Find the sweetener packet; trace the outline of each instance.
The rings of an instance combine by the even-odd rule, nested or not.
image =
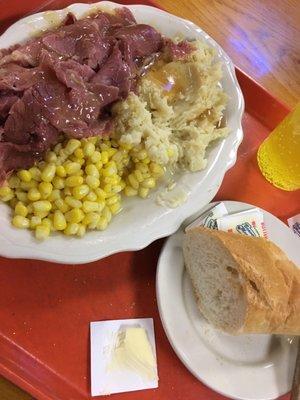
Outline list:
[[[263,218],[263,214],[261,210],[257,208],[253,208],[248,210],[237,213],[231,214],[217,218],[216,223],[219,230],[237,233],[244,234],[244,235],[260,237],[268,238],[267,232],[265,226]]]
[[[299,236],[300,238],[300,214],[298,214],[292,217],[287,220],[289,226],[295,234]]]
[[[186,231],[196,226],[202,226],[213,229],[218,229],[216,221],[217,221],[217,218],[221,217],[228,214],[227,208],[226,207],[224,203],[221,202],[207,210],[202,214],[195,220],[185,228],[185,232]]]

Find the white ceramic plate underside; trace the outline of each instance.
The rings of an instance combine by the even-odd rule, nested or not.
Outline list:
[[[222,394],[235,399],[256,400],[274,399],[290,390],[293,376],[295,361],[297,342],[296,338],[286,336],[254,335],[231,336],[214,329],[201,315],[197,308],[190,280],[185,270],[182,253],[182,245],[183,231],[181,230],[169,238],[162,250],[158,264],[156,286],[157,296],[160,315],[165,331],[171,344],[178,356],[189,370],[200,380],[214,390]],[[264,214],[264,219],[270,240],[282,248],[291,260],[300,266],[299,238],[284,224],[270,213],[262,210]],[[237,212],[254,207],[248,204],[229,201],[225,203],[229,212]],[[203,210],[209,209],[207,205]]]
[[[183,221],[210,201],[214,196],[219,188],[225,173],[235,162],[237,149],[242,139],[241,119],[244,107],[244,101],[235,74],[232,62],[218,44],[199,28],[192,23],[152,7],[139,5],[127,6],[132,11],[138,22],[147,23],[157,28],[166,36],[173,37],[180,33],[189,39],[202,39],[206,41],[217,50],[217,58],[222,60],[224,76],[222,83],[224,90],[230,96],[225,116],[231,132],[227,138],[216,145],[208,156],[208,165],[205,170],[197,173],[181,175],[178,179],[178,185],[188,193],[188,198],[185,204],[176,209],[170,209],[159,206],[155,203],[155,192],[148,200],[134,199],[126,199],[121,213],[116,217],[105,232],[90,232],[83,238],[67,238],[60,234],[54,235],[44,243],[37,243],[30,232],[14,229],[10,223],[10,211],[6,205],[0,204],[0,255],[15,258],[33,258],[65,263],[83,263],[100,259],[111,254],[122,251],[142,249],[158,238],[168,236],[177,230]],[[78,18],[96,8],[98,3],[90,5],[86,4],[74,4],[63,10],[52,12],[40,13],[29,16],[12,25],[0,38],[0,49],[28,40],[34,34],[63,18],[71,10]],[[119,7],[120,5],[109,2],[101,2],[101,9]]]

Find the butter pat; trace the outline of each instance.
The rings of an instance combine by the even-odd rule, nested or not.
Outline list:
[[[121,320],[97,322],[91,322],[91,388],[92,396],[102,395],[146,389],[155,388],[158,386],[158,382],[153,320],[151,319],[135,319],[133,320]]]
[[[263,218],[263,214],[260,209],[256,208],[255,208],[237,213],[227,215],[221,217],[217,219],[217,226],[219,230],[231,232],[238,233],[250,236],[262,237],[267,238],[267,234]]]
[[[149,342],[146,330],[140,326],[130,326],[128,327],[121,327],[118,332],[114,341],[111,353],[111,358],[107,367],[108,371],[131,371],[139,375],[142,380],[149,381],[157,379],[156,363],[151,346],[150,342]]]

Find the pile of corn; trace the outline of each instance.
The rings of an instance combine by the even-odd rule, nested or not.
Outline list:
[[[105,230],[114,215],[122,210],[122,195],[147,197],[151,189],[155,187],[158,179],[164,175],[164,168],[158,164],[151,162],[145,150],[141,145],[133,148],[108,139],[90,138],[81,140],[71,139],[64,143],[57,144],[53,150],[47,152],[45,160],[27,170],[20,170],[10,176],[5,186],[0,187],[0,200],[8,203],[14,211],[12,223],[16,228],[27,228],[33,230],[38,240],[44,240],[54,231],[60,231],[69,236],[73,235],[81,237],[89,230]]]

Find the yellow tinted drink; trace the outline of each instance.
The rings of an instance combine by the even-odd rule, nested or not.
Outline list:
[[[285,190],[291,191],[300,189],[300,104],[299,102],[294,111],[289,114],[271,133],[267,139],[260,145],[257,155],[258,164],[261,171],[265,178],[275,186]]]

